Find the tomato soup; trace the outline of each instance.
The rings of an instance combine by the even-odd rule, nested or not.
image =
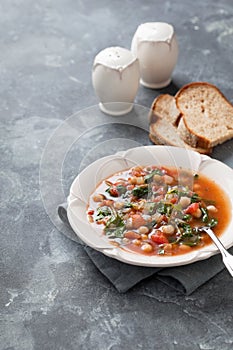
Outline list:
[[[123,249],[140,254],[164,256],[183,254],[210,244],[211,240],[207,234],[198,229],[202,226],[209,226],[219,237],[224,231],[231,220],[231,206],[228,196],[214,181],[201,174],[195,174],[188,170],[166,167],[161,167],[153,166],[139,166],[114,174],[100,183],[90,197],[87,213],[90,224],[105,235],[111,243]]]

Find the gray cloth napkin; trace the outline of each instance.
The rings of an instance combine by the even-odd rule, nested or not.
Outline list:
[[[221,271],[224,267],[220,254],[214,256],[208,259],[197,262],[187,265],[177,267],[165,268],[135,266],[127,264],[106,256],[103,254],[85,245],[71,229],[67,216],[67,204],[61,204],[58,208],[58,214],[61,220],[66,224],[67,228],[63,233],[69,238],[76,242],[83,245],[84,249],[92,261],[96,266],[111,282],[119,292],[125,292],[143,280],[151,276],[153,276],[171,287],[187,295],[189,295],[202,285],[208,281]],[[231,252],[233,253],[233,248],[231,248]]]

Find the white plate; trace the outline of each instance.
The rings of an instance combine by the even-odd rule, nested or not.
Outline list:
[[[160,267],[184,265],[200,260],[206,259],[219,252],[213,243],[201,249],[181,255],[173,256],[148,256],[126,251],[109,243],[107,238],[96,231],[88,221],[86,215],[86,211],[90,195],[101,181],[114,173],[118,172],[136,165],[161,165],[182,167],[193,171],[202,173],[212,179],[223,188],[230,198],[232,218],[227,228],[221,236],[222,243],[228,248],[233,245],[233,170],[224,164],[207,156],[201,155],[199,153],[181,148],[166,146],[153,146],[135,147],[126,151],[102,158],[96,161],[90,165],[79,174],[74,181],[70,189],[70,194],[68,198],[68,219],[75,233],[89,246],[99,251],[108,256],[129,264],[152,267],[155,266]]]

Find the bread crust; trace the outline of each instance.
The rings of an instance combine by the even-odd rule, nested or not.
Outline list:
[[[212,148],[193,147],[188,144],[181,139],[177,131],[177,128],[162,118],[158,116],[154,115],[155,120],[154,122],[150,124],[150,130],[149,137],[152,142],[156,144],[163,145],[168,145],[190,149],[198,152],[202,154],[206,154],[208,155],[212,152]]]
[[[149,115],[149,120],[150,128],[149,137],[152,142],[156,144],[163,145],[169,145],[191,149],[203,154],[210,154],[212,150],[211,148],[192,147],[182,136],[178,133],[177,125],[179,129],[181,115],[176,105],[176,101],[174,97],[168,94],[162,94],[155,98],[151,106],[151,109]],[[191,135],[188,136],[191,138]]]
[[[180,111],[182,117],[182,121],[178,127],[178,130],[183,140],[188,143],[193,147],[209,148],[224,142],[229,139],[233,137],[233,106],[230,102],[216,86],[207,82],[193,82],[183,86],[177,93],[175,97],[177,107]],[[210,90],[216,94],[216,97],[220,98],[224,104],[224,108],[230,111],[230,115],[227,116],[223,113],[221,120],[221,126],[222,128],[221,133],[214,138],[214,136],[210,138],[202,132],[198,131],[198,127],[196,128],[190,126],[190,115],[185,110],[183,100],[188,93],[186,92],[200,88],[200,92]],[[216,128],[219,128],[219,125],[217,125],[214,118],[208,120],[202,119],[202,115],[199,116],[196,122],[196,125],[207,123],[207,122],[212,123],[214,131],[216,123]],[[232,120],[229,124],[228,118],[229,120],[232,116]],[[190,103],[187,101],[187,105]],[[203,99],[203,103],[205,102]]]

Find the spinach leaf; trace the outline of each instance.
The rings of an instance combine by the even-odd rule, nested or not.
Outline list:
[[[180,222],[179,227],[182,228],[182,237],[191,237],[193,235],[193,231],[191,226],[189,224],[185,223],[181,223]]]
[[[112,215],[112,216],[107,222],[104,230],[106,235],[109,237],[115,238],[113,237],[122,238],[123,236],[123,234],[125,230],[125,225],[123,220],[119,214],[115,214],[117,215]]]
[[[201,199],[197,193],[194,193],[191,197],[191,203],[194,203],[202,201],[201,200]]]
[[[148,186],[141,186],[139,187],[134,187],[132,191],[133,196],[140,198],[142,198],[146,196],[146,194],[147,196],[149,191]]]
[[[125,229],[125,226],[119,226],[121,227],[110,228],[106,229],[105,227],[105,233],[108,238],[123,238]]]
[[[119,214],[117,213],[115,214],[113,214],[107,222],[106,224],[106,228],[109,228],[111,226],[118,226],[122,225],[123,221],[123,220]]]
[[[194,246],[198,245],[199,241],[200,243],[200,238],[198,234],[197,236],[193,236],[194,239],[192,240],[183,240],[181,241],[182,243],[183,244],[191,247]]]
[[[200,236],[198,232],[198,231],[193,230],[190,225],[186,224],[185,224],[184,228],[184,232],[182,234],[180,242],[183,244],[190,246],[196,246],[200,241]]]
[[[215,203],[215,201],[213,200],[206,199],[201,197],[196,193],[194,193],[191,197],[191,203],[197,202],[201,202],[201,201],[205,203],[207,205],[214,205]]]
[[[182,229],[177,231],[181,234],[173,241],[171,236],[170,241],[171,239],[170,243],[175,244],[183,244],[189,246],[194,246],[198,245],[201,239],[201,237],[199,233],[198,228],[192,228],[189,224],[182,222],[181,222],[177,225]]]
[[[127,191],[127,190],[126,186],[121,185],[117,185],[116,188],[119,194],[121,195],[126,193]]]
[[[109,215],[111,215],[111,210],[108,206],[105,206],[97,208],[97,220],[103,219],[105,217]]]
[[[170,215],[172,211],[172,205],[167,203],[160,202],[158,205],[157,210],[157,212],[161,214]]]

